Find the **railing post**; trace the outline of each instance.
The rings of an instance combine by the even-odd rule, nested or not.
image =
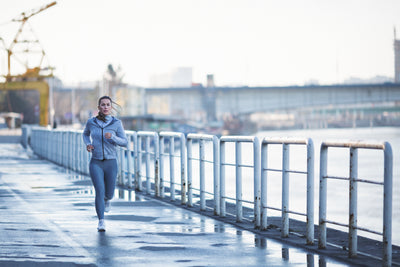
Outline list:
[[[355,257],[357,254],[357,188],[358,168],[358,152],[357,148],[350,147],[350,173],[349,178],[350,176],[349,183],[349,242],[349,257]]]
[[[135,181],[136,185],[136,190],[141,191],[142,191],[142,182],[141,178],[142,174],[141,168],[142,170],[142,136],[138,136],[138,140],[137,149],[138,153],[137,162],[136,177]]]
[[[150,194],[151,190],[150,172],[150,139],[151,138],[147,137],[145,139],[145,149],[146,157],[145,155],[146,167],[146,193],[149,194]]]
[[[320,181],[319,204],[319,232],[318,247],[321,249],[326,248],[326,211],[327,187],[327,183],[326,179],[327,173],[327,153],[328,147],[323,143],[321,144],[320,157]]]
[[[192,169],[192,139],[188,139],[187,142],[187,179],[188,201],[187,205],[190,207],[194,206],[193,205],[192,201],[193,203],[192,196],[193,198],[192,179],[192,174],[193,176]]]
[[[218,137],[214,136],[213,137],[213,160],[214,164],[213,168],[214,174],[214,215],[220,215],[221,211],[220,204],[220,157],[219,151],[220,143]]]
[[[180,146],[181,166],[180,170],[181,174],[181,204],[184,205],[186,204],[186,161],[186,139],[184,134],[182,133],[180,133]]]
[[[225,149],[226,145],[225,142],[221,142],[220,145],[220,190],[221,200],[220,198],[221,204],[221,216],[224,217],[226,216],[226,204],[225,185],[225,160]]]
[[[174,157],[175,150],[174,149],[175,146],[174,137],[170,137],[169,140],[169,156],[170,174],[170,193],[171,201],[175,201],[175,182],[174,178],[175,178]]]
[[[155,192],[155,196],[159,196],[160,183],[159,168],[160,153],[159,146],[159,136],[156,132],[154,135],[154,168]],[[150,188],[150,177],[148,182],[149,186]]]
[[[134,146],[133,144],[134,153],[133,151],[134,159],[133,157],[134,169],[134,183],[133,188],[137,188],[137,181],[139,173],[140,166],[138,160],[138,149],[139,149],[138,145],[138,141],[137,132],[134,132],[133,138]]]
[[[312,139],[308,137],[307,142],[307,227],[306,234],[307,244],[310,245],[314,244],[314,145]]]
[[[129,133],[127,137],[128,142],[127,147],[127,159],[126,157],[127,165],[127,187],[130,188],[132,187],[132,173],[131,175],[132,169],[132,153],[131,149],[132,143],[131,137],[132,139],[132,137]]]
[[[159,188],[160,192],[160,197],[163,198],[165,197],[164,180],[165,180],[164,177],[165,174],[164,169],[164,138],[165,140],[164,136],[160,136],[159,140],[160,158],[159,160],[160,164],[160,184]]]
[[[267,207],[267,196],[268,174],[267,170],[268,166],[268,144],[263,144],[262,142],[261,154],[262,152],[261,159],[261,163],[262,167],[261,172],[261,230],[266,230],[268,226]]]
[[[205,140],[201,139],[199,141],[199,151],[200,167],[199,172],[200,170],[200,210],[204,210],[206,209],[205,192],[205,166],[204,162],[205,156],[204,141]]]
[[[261,212],[260,210],[261,196],[261,161],[260,156],[261,158],[260,144],[259,139],[255,136],[253,143],[253,150],[254,172],[254,214],[255,226],[256,228],[260,228],[261,224],[261,220],[260,216]]]
[[[237,222],[242,222],[243,220],[243,213],[242,204],[243,206],[242,199],[242,166],[241,168],[242,160],[242,155],[241,142],[236,141],[235,143],[235,147],[236,167],[236,211],[237,219],[236,217]]]
[[[383,223],[383,266],[392,266],[392,208],[393,174],[393,157],[391,145],[387,141],[384,144],[384,200]]]
[[[284,237],[288,237],[289,235],[289,180],[289,145],[287,144],[283,144],[282,147],[282,219],[281,217],[282,223],[282,227],[281,236]]]
[[[137,165],[138,163],[137,173],[136,188],[138,191],[142,191],[142,155],[142,136],[138,136],[138,154]]]

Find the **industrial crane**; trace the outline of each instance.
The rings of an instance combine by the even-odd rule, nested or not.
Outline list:
[[[39,40],[19,40],[20,37],[23,31],[27,21],[33,16],[57,4],[55,1],[42,7],[37,9],[31,10],[27,12],[23,12],[16,18],[11,21],[14,22],[22,22],[16,34],[9,47],[6,49],[8,57],[8,72],[5,78],[7,81],[18,80],[22,79],[25,80],[31,78],[37,78],[41,76],[39,74],[40,70],[46,70],[41,68],[42,63],[45,56],[46,55],[42,47],[41,50],[41,57],[40,62],[37,67],[29,68],[28,64],[20,61],[15,55],[17,53],[14,49],[17,44],[26,44],[27,46],[31,43],[39,43]],[[25,66],[26,70],[25,74],[14,76],[11,75],[11,59],[14,55],[14,59],[18,61]],[[21,52],[25,53],[34,52],[28,48],[27,48]],[[0,36],[0,39],[3,43],[4,47],[7,47],[3,40]],[[51,70],[54,68],[49,67],[47,69]]]

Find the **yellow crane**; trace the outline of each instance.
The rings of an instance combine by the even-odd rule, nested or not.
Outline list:
[[[38,43],[38,40],[21,40],[19,39],[23,31],[27,21],[33,16],[57,4],[55,1],[37,9],[26,12],[22,12],[18,17],[12,20],[14,22],[22,22],[14,38],[8,48],[6,48],[7,53],[8,57],[8,72],[6,76],[6,80],[11,81],[14,77],[14,79],[34,77],[39,77],[39,71],[43,69],[41,67],[44,57],[45,57],[45,53],[43,49],[41,49],[41,56],[40,63],[35,67],[31,68],[25,63],[20,62],[25,66],[26,70],[25,74],[14,76],[11,75],[11,59],[14,54],[14,57],[16,53],[14,50],[15,46],[18,44]],[[24,50],[23,49],[23,53],[33,52],[28,48]],[[4,47],[6,47],[4,41],[1,37]]]
[[[6,76],[6,83],[0,83],[0,90],[35,90],[39,92],[40,121],[39,124],[43,126],[48,125],[49,91],[49,85],[43,78],[52,76],[52,74],[45,76],[41,75],[39,72],[45,69],[41,67],[45,54],[44,50],[41,48],[41,59],[39,64],[33,68],[29,68],[28,64],[20,62],[26,67],[26,72],[19,75],[11,75],[11,61],[12,55],[18,61],[15,57],[16,51],[14,50],[16,45],[21,43],[38,42],[38,40],[20,40],[20,37],[29,18],[57,4],[53,2],[38,9],[21,13],[19,17],[11,21],[16,22],[22,22],[16,34],[9,47],[6,46],[4,41],[0,36],[0,40],[6,49],[8,57],[8,72]],[[22,51],[28,53],[33,52],[28,48]]]

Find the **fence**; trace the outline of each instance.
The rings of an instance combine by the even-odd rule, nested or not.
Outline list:
[[[307,221],[306,232],[307,244],[314,244],[314,163],[314,147],[312,139],[298,139],[276,138],[264,138],[262,141],[262,150],[261,155],[262,169],[261,186],[262,190],[261,197],[262,208],[261,212],[262,224],[262,229],[267,229],[267,208],[279,210],[282,212],[282,226],[281,237],[289,237],[289,213],[306,216],[306,223]],[[307,175],[307,185],[306,189],[307,193],[307,213],[305,214],[289,210],[289,173],[298,173]],[[281,209],[278,209],[268,206],[267,187],[268,186],[267,171],[282,172],[282,205]],[[307,151],[306,155],[307,161],[306,171],[291,170],[289,164],[289,145],[304,145],[307,147]],[[282,169],[276,169],[268,168],[268,145],[272,144],[277,144],[282,145]]]
[[[319,228],[319,248],[326,248],[326,224],[329,223],[347,227],[349,228],[349,257],[355,257],[357,254],[357,229],[383,236],[383,266],[391,266],[392,252],[392,242],[391,238],[392,228],[392,187],[393,159],[391,146],[388,142],[382,143],[344,142],[324,142],[321,144],[320,159],[320,173]],[[383,233],[363,228],[357,226],[357,183],[368,183],[378,185],[384,186]],[[349,180],[349,224],[347,225],[332,221],[326,220],[327,206],[327,179]],[[384,151],[384,182],[379,182],[363,179],[359,179],[358,174],[358,149],[376,149]],[[349,148],[350,156],[350,173],[348,177],[327,176],[328,150],[329,147]]]
[[[166,176],[164,172],[169,167],[169,190],[171,200],[175,200],[175,185],[180,185],[181,204],[194,207],[193,199],[194,191],[198,191],[200,200],[199,207],[201,211],[206,209],[206,195],[212,195],[214,215],[226,217],[226,201],[234,201],[236,222],[243,222],[243,203],[252,204],[254,228],[267,229],[267,209],[281,210],[281,227],[282,237],[289,237],[289,213],[306,216],[305,228],[307,244],[314,244],[314,151],[312,139],[303,139],[265,138],[260,141],[256,136],[223,136],[219,138],[213,135],[189,134],[186,138],[182,133],[170,132],[140,132],[127,131],[128,143],[127,148],[119,148],[119,171],[118,184],[144,192],[162,198],[166,196],[164,192]],[[349,257],[357,255],[357,229],[383,236],[384,249],[382,259],[385,266],[391,266],[392,254],[391,226],[392,216],[392,192],[393,158],[390,143],[375,144],[356,142],[343,143],[337,142],[323,142],[321,146],[320,159],[319,233],[318,240],[318,248],[326,248],[326,224],[329,223],[349,227]],[[90,157],[82,141],[82,131],[65,131],[23,127],[23,144],[29,144],[37,155],[78,172],[88,175],[88,164]],[[384,186],[384,196],[383,233],[357,227],[357,183],[369,183]],[[349,226],[326,220],[327,179],[336,179],[349,180],[350,201]],[[375,182],[357,178],[358,149],[379,149],[384,151],[384,182]],[[327,155],[328,147],[337,147],[350,148],[350,178],[327,176]],[[307,176],[307,203],[306,214],[289,209],[289,173],[297,173]],[[267,172],[282,172],[282,209],[267,206]],[[302,145],[307,147],[307,163],[306,170],[292,170],[290,166],[289,145]],[[242,168],[252,168],[254,188],[252,194],[253,202],[242,199]],[[268,168],[268,146],[273,144],[282,145],[282,169]],[[228,197],[225,192],[226,166],[235,167],[235,198]],[[252,164],[244,164],[242,160],[242,143],[251,144],[253,152]],[[211,164],[213,168],[212,176],[213,192],[205,190],[206,180],[205,164]],[[226,143],[233,143],[235,147],[235,163],[226,161]],[[213,157],[206,158],[205,143],[210,143]],[[198,157],[194,157],[193,148],[195,142],[198,142]],[[175,172],[176,158],[180,158],[179,175]],[[199,164],[198,174],[193,173],[193,165],[196,160]],[[199,189],[193,186],[193,177],[198,177]],[[175,183],[175,177],[179,177],[181,182]],[[168,141],[168,152],[163,148]],[[179,147],[179,153],[175,153],[175,147]],[[170,159],[167,165],[165,158]]]

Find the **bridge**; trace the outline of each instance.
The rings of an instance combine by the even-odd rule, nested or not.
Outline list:
[[[201,118],[211,121],[221,119],[225,114],[246,115],[265,112],[302,112],[301,116],[307,116],[307,110],[311,114],[315,114],[315,110],[331,111],[337,115],[360,109],[365,110],[373,110],[378,107],[390,105],[389,110],[394,107],[399,111],[400,91],[400,84],[388,84],[342,85],[308,86],[266,87],[202,87],[180,88],[145,88],[145,100],[147,112],[181,116],[190,120],[197,121]]]

